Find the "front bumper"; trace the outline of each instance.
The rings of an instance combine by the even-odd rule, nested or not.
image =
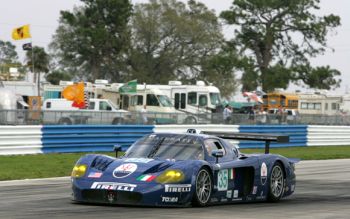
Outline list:
[[[156,183],[137,183],[127,184],[115,182],[96,182],[94,181],[82,179],[72,179],[72,199],[75,201],[80,202],[101,204],[122,205],[156,206],[187,206],[191,204],[193,190],[189,184],[185,184],[190,187],[184,191],[177,190],[175,191],[169,191],[165,189],[165,185]],[[96,184],[100,185],[103,184],[107,185],[110,184],[110,186],[96,186]]]

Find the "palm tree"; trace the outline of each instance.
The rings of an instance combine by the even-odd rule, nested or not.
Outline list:
[[[26,54],[26,59],[32,68],[34,70],[32,70],[34,74],[34,82],[37,83],[38,89],[38,96],[40,96],[40,74],[43,73],[48,73],[49,71],[50,56],[46,53],[44,48],[36,46],[31,49],[33,50],[28,50]]]

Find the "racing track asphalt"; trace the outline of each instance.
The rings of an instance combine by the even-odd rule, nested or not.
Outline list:
[[[278,203],[258,203],[236,204],[213,206],[205,208],[147,208],[133,207],[101,206],[74,204],[70,201],[70,183],[68,177],[51,179],[15,181],[8,181],[0,182],[0,219],[25,218],[82,218],[86,219],[91,218],[135,218],[154,219],[211,218],[215,219],[232,218],[335,218],[350,218],[350,159],[344,159],[342,160],[312,161],[303,161],[297,165],[297,185],[295,194],[288,198],[283,200]]]

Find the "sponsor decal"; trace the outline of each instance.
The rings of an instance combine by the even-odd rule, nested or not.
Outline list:
[[[162,202],[169,202],[174,203],[178,202],[178,197],[162,197]]]
[[[267,180],[267,166],[264,161],[261,166],[261,184],[264,185],[265,185],[265,184]]]
[[[211,202],[213,203],[218,202],[218,199],[216,198],[211,198],[210,201]]]
[[[225,198],[222,198],[221,197],[220,202],[226,202],[229,201]]]
[[[229,178],[230,180],[234,180],[235,178],[235,169],[229,169]]]
[[[93,171],[88,174],[88,178],[99,178],[103,175],[102,174],[101,172],[95,172]]]
[[[113,172],[113,176],[116,178],[123,178],[128,176],[137,170],[137,165],[133,163],[126,163],[117,167]]]
[[[238,196],[239,191],[238,190],[234,190],[233,198],[235,199],[239,197]]]
[[[143,163],[147,163],[153,161],[153,159],[143,158],[128,158],[124,160],[126,161],[124,162],[128,162]]]
[[[137,186],[138,185],[122,183],[106,182],[94,182],[91,186],[90,188],[92,189],[109,190],[127,191],[133,191]]]
[[[291,187],[291,191],[294,192],[295,188],[295,184],[292,184]]]
[[[218,191],[226,191],[228,188],[228,169],[223,169],[225,170],[220,170],[218,173]]]
[[[230,199],[232,198],[232,190],[228,190],[226,194],[226,197]]]
[[[142,175],[137,178],[138,181],[141,181],[150,182],[157,177],[155,175],[151,175],[147,174],[146,175]]]
[[[252,193],[254,196],[257,192],[257,186],[254,186],[252,192]]]
[[[108,192],[107,197],[108,200],[111,204],[114,200],[115,196],[113,192]]]
[[[183,184],[185,185],[179,184],[175,184],[173,185],[165,185],[165,192],[190,192],[191,190],[191,184]]]
[[[266,196],[265,197],[262,190],[260,194],[260,195],[255,198],[258,200],[263,200],[267,197]]]

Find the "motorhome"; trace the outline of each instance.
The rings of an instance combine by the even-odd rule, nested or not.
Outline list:
[[[169,97],[164,94],[163,92],[158,89],[154,88],[150,88],[146,85],[137,85],[136,93],[128,94],[120,94],[119,89],[123,84],[116,83],[111,85],[111,87],[102,89],[102,97],[110,100],[121,109],[127,110],[133,112],[141,112],[144,107],[146,106],[149,123],[155,123],[159,124],[170,123],[175,123],[178,118],[182,121],[182,117],[183,113],[176,110],[173,105]]]
[[[179,122],[188,123],[198,123],[200,119],[204,119],[203,116],[207,117],[207,115],[217,111],[217,107],[221,102],[219,89],[211,85],[205,85],[204,81],[199,81],[194,85],[184,85],[179,81],[169,81],[168,85],[149,84],[137,85],[137,90],[135,94],[119,94],[119,88],[124,85],[120,83],[112,84],[110,88],[103,89],[103,97],[110,99],[121,108],[131,111],[141,111],[141,110],[145,104],[148,112],[157,113],[163,113],[174,114]],[[205,118],[206,120],[212,118]]]
[[[81,109],[72,106],[74,102],[64,99],[46,99],[43,103],[42,109],[43,111],[43,119],[44,123],[49,124],[64,124],[68,125],[73,124],[120,124],[125,122],[130,119],[130,115],[128,111],[122,110],[117,109],[111,101],[107,99],[89,99],[89,103],[87,109]]]
[[[334,95],[328,94],[324,92],[315,92],[313,93],[309,93],[299,94],[299,103],[298,110],[300,114],[314,114],[331,115],[335,115],[339,114],[341,103],[342,105],[342,96],[338,95]]]
[[[169,81],[168,85],[147,85],[148,88],[153,88],[158,89],[161,91],[171,99],[174,105],[175,109],[189,113],[197,114],[204,113],[209,113],[216,112],[217,106],[221,104],[221,100],[220,93],[219,89],[211,84],[206,85],[204,81],[197,81],[195,85],[184,85],[179,81]]]

